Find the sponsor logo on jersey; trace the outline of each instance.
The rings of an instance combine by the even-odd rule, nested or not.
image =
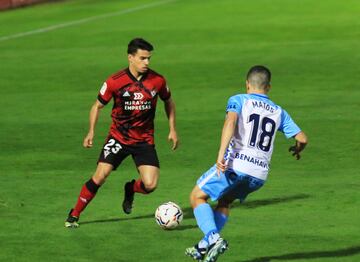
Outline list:
[[[80,200],[85,203],[89,202],[86,200],[88,199],[82,198],[84,197],[80,197]]]
[[[106,82],[104,82],[101,88],[100,93],[102,95],[104,95],[106,91],[107,87],[107,86]]]
[[[140,100],[145,96],[141,93],[134,93],[134,99],[136,100]]]
[[[148,110],[152,108],[151,101],[145,101],[134,100],[130,101],[125,101],[124,111],[125,110]]]
[[[227,111],[232,109],[236,110],[237,108],[236,104],[228,104],[227,108],[226,109]]]
[[[129,97],[130,95],[128,91],[126,91],[123,95],[123,97]]]
[[[104,150],[104,158],[105,158],[110,154],[110,150]]]
[[[254,158],[256,157],[249,156],[245,154],[241,153],[235,153],[235,154],[234,158],[237,159],[243,160],[253,164],[261,167],[265,169],[269,169],[270,165],[265,161],[263,161],[260,159]]]

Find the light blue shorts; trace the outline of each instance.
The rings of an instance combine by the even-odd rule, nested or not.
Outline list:
[[[217,173],[216,165],[214,165],[197,180],[197,184],[211,199],[213,201],[219,200],[221,198],[226,195],[230,195],[235,198],[240,200],[241,202],[244,201],[248,194],[257,190],[265,183],[265,181],[251,176],[246,174],[240,173],[236,173],[232,170],[228,170],[224,173],[220,172],[220,178]]]

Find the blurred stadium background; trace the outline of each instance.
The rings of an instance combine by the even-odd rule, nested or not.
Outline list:
[[[0,10],[6,10],[8,9],[22,7],[39,3],[44,2],[51,2],[55,0],[0,0]]]

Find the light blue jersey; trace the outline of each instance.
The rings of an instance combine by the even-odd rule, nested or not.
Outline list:
[[[238,120],[233,137],[231,141],[225,156],[229,169],[236,172],[248,174],[259,179],[266,180],[269,171],[271,158],[275,141],[276,131],[280,131],[284,133],[287,138],[293,137],[301,131],[286,111],[269,99],[266,95],[254,94],[239,94],[231,97],[228,102],[226,112],[236,112],[238,115]]]
[[[256,187],[252,187],[247,181],[248,187],[248,193],[258,189],[267,178],[270,167],[270,162],[273,150],[276,133],[276,131],[281,131],[288,138],[293,137],[301,131],[287,112],[268,98],[268,96],[259,94],[241,94],[230,97],[228,101],[226,112],[236,112],[238,116],[237,124],[232,138],[226,153],[224,157],[229,169],[218,177],[215,165],[202,175],[197,182],[198,186],[211,197],[212,200],[216,200],[231,189],[236,187],[248,180],[242,177],[247,177],[254,178],[257,182]],[[232,174],[236,174],[238,178],[231,178]],[[239,197],[241,199],[245,199],[246,195]]]

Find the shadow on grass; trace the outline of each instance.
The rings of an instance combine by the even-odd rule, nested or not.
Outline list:
[[[296,195],[272,198],[261,200],[246,201],[243,203],[239,203],[241,202],[237,201],[233,203],[231,208],[240,208],[251,209],[270,205],[274,205],[284,203],[290,202],[298,200],[306,199],[310,197],[310,195],[304,194],[298,194]],[[195,217],[193,215],[193,213],[192,208],[188,207],[188,208],[183,209],[184,217],[186,219]]]
[[[173,231],[180,231],[192,229],[196,229],[199,227],[196,225],[183,225],[181,226],[180,226],[172,230]]]
[[[154,218],[154,214],[150,214],[150,215],[139,216],[129,217],[119,218],[103,219],[95,220],[80,222],[81,226],[82,225],[97,223],[104,223],[117,222],[131,220],[143,219],[147,219]]]
[[[262,200],[258,200],[250,201],[242,203],[242,204],[238,202],[232,205],[232,208],[248,208],[248,209],[277,204],[290,202],[293,201],[309,198],[311,195],[301,194],[296,194],[298,195],[287,196],[268,199]],[[150,219],[154,218],[154,214],[148,214],[150,215],[136,216],[132,216],[120,218],[103,219],[87,221],[81,222],[81,226],[82,225],[97,223],[103,223],[118,222],[130,220],[145,219]],[[191,207],[186,207],[188,208],[183,208],[184,219],[188,219],[193,218],[193,211]],[[176,230],[184,230],[198,227],[194,225],[195,226],[181,226]]]
[[[294,253],[275,256],[261,257],[249,260],[243,261],[241,262],[269,262],[275,260],[282,260],[289,261],[287,260],[308,259],[324,258],[327,257],[329,258],[334,257],[341,257],[352,256],[360,253],[360,246],[353,246],[355,247],[350,247],[348,248],[329,251],[322,251],[304,252]]]

